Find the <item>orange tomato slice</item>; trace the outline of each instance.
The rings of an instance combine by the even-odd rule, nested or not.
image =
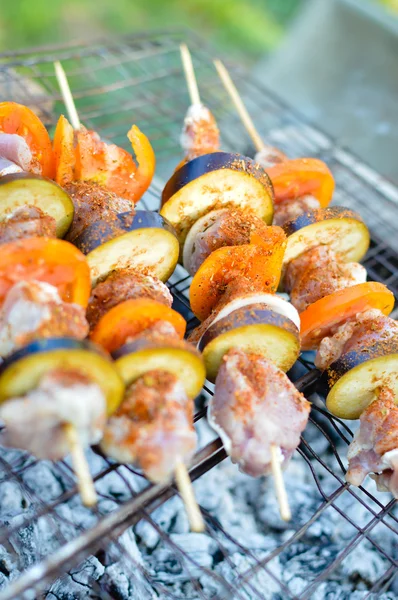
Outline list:
[[[190,302],[192,311],[202,321],[207,318],[220,300],[229,285],[239,285],[239,281],[242,277],[252,282],[253,290],[266,293],[272,293],[276,291],[280,280],[283,256],[286,243],[284,237],[276,244],[271,238],[268,242],[253,232],[252,238],[256,243],[238,246],[224,247],[215,250],[202,264],[193,278],[190,289]]]
[[[64,301],[78,304],[86,308],[90,296],[91,286],[90,270],[85,256],[74,246],[68,242],[57,239],[32,237],[8,243],[2,245],[0,255],[0,306],[11,286],[20,281],[38,280],[54,285],[58,290],[61,297]]]
[[[293,200],[306,194],[310,194],[316,197],[320,203],[321,207],[328,206],[332,198],[334,187],[334,180],[332,175],[326,164],[322,161],[314,158],[298,158],[284,161],[266,169],[267,173],[271,179],[274,189],[276,203],[289,199]]]
[[[133,337],[143,332],[150,326],[159,321],[167,321],[175,328],[181,339],[185,336],[186,323],[184,319],[179,313],[157,301],[148,299],[140,298],[125,301],[114,307],[100,319],[90,336],[91,340],[97,343],[110,352],[112,352],[124,345],[129,337]]]
[[[55,132],[53,144],[55,165],[55,180],[60,186],[64,186],[69,183],[73,182],[75,178],[74,174],[75,164],[76,162],[74,144],[74,132],[73,128],[65,117],[61,115],[58,121]]]
[[[390,314],[394,306],[394,294],[384,285],[377,282],[366,282],[333,293],[313,303],[300,315],[301,327],[302,350],[316,349],[321,340],[340,324],[359,313],[371,309],[378,309],[386,315]]]
[[[47,131],[40,119],[26,106],[13,102],[2,102],[0,105],[0,133],[16,134],[24,138],[32,153],[32,172],[42,175],[49,178],[53,178],[54,174],[54,159],[51,141]]]

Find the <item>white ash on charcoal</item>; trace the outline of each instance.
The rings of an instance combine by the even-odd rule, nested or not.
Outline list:
[[[94,555],[47,587],[47,600],[114,598],[118,600],[151,600],[155,598],[210,599],[256,600],[258,591],[266,600],[283,600],[286,596],[279,582],[289,588],[291,594],[299,594],[336,559],[359,532],[345,517],[364,528],[373,518],[368,509],[346,491],[339,493],[340,482],[315,460],[308,459],[316,473],[323,493],[328,497],[335,492],[334,502],[317,517],[301,538],[278,554],[278,548],[289,540],[296,531],[303,527],[319,508],[323,500],[307,462],[296,453],[287,470],[285,478],[293,519],[289,524],[280,519],[272,478],[254,479],[240,472],[228,459],[193,483],[195,493],[208,518],[205,534],[190,533],[188,520],[180,498],[175,496],[112,543],[105,539]],[[30,520],[44,505],[55,500],[69,489],[75,479],[65,463],[37,462],[25,453],[0,449],[0,468],[2,459],[20,474],[21,481],[30,489],[23,491],[20,483],[11,479],[4,467],[0,473],[0,512],[2,526],[17,528],[0,550],[0,590],[19,577],[30,566],[53,554],[68,541],[73,541],[81,532],[96,526],[98,515],[83,506],[77,495],[60,504],[52,514]],[[361,600],[391,565],[370,541],[362,540],[333,572],[329,580],[321,583],[311,596],[316,600]],[[147,485],[145,479],[125,467],[118,467],[96,482],[99,499],[98,509],[101,516],[112,512]],[[344,475],[324,435],[311,423],[303,436],[325,462],[343,481]],[[369,535],[388,555],[393,555],[397,537],[384,523],[378,523]],[[92,451],[87,453],[92,473],[100,473],[110,465]],[[214,433],[204,422],[197,428],[201,447],[214,439]],[[390,498],[377,492],[370,478],[366,483],[367,488],[384,506]],[[347,447],[330,427],[326,429],[344,457]],[[244,574],[263,558],[268,570],[260,569],[246,580]],[[398,600],[397,589],[379,596],[380,600]],[[354,493],[378,511],[380,507],[355,488]],[[328,425],[314,410],[314,416],[324,429]],[[28,593],[23,598],[36,598],[35,593]],[[396,528],[396,523],[391,519],[389,523]]]

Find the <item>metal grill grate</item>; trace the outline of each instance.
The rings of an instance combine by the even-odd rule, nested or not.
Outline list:
[[[97,510],[82,508],[68,460],[56,464],[40,463],[21,451],[2,450],[0,454],[0,522],[0,599],[81,597],[54,592],[66,574],[92,598],[233,598],[238,600],[276,598],[301,600],[326,597],[324,583],[337,582],[348,570],[347,563],[361,560],[360,547],[373,548],[379,566],[371,576],[351,575],[351,590],[363,590],[358,598],[376,598],[392,586],[398,565],[397,538],[389,534],[398,534],[398,519],[389,495],[375,495],[372,483],[366,488],[349,488],[344,481],[346,447],[353,435],[345,423],[327,413],[320,398],[313,392],[318,373],[303,357],[291,372],[292,380],[314,402],[311,418],[295,458],[288,484],[294,516],[293,525],[285,526],[278,519],[274,505],[266,503],[261,511],[250,495],[247,479],[225,463],[237,500],[236,510],[242,510],[241,493],[249,522],[260,524],[264,537],[243,536],[237,528],[226,528],[220,515],[205,498],[208,485],[214,490],[220,467],[214,468],[227,457],[220,441],[206,430],[204,400],[211,392],[211,386],[205,388],[196,416],[202,444],[190,473],[194,481],[203,475],[196,488],[206,518],[207,534],[188,540],[179,510],[175,487],[150,485],[136,470],[110,462],[90,450],[90,461],[100,499]],[[158,160],[157,178],[142,203],[147,208],[157,210],[161,188],[180,157],[178,137],[188,100],[178,49],[179,42],[187,37],[184,33],[169,33],[137,36],[114,42],[56,47],[4,54],[0,58],[0,97],[33,105],[51,129],[63,108],[52,66],[53,59],[61,60],[68,76],[82,122],[105,138],[126,147],[125,134],[133,121],[151,138]],[[371,279],[383,281],[397,294],[398,290],[398,239],[395,218],[398,193],[390,184],[303,120],[237,67],[232,73],[263,136],[292,156],[311,155],[324,159],[332,169],[337,183],[335,202],[358,209],[372,230],[373,242],[365,263]],[[216,115],[222,132],[223,147],[253,156],[254,151],[229,103],[210,61],[211,55],[198,37],[188,34],[203,100]],[[190,279],[179,266],[169,283],[177,307],[192,328],[195,324],[187,297]],[[294,468],[307,475],[307,488],[295,491]],[[294,572],[291,558],[301,554],[301,576]],[[270,481],[256,483],[257,494],[266,496]],[[311,511],[302,501],[302,493],[312,495]],[[310,561],[317,561],[316,569],[306,569],[306,552]],[[170,575],[169,580],[158,572],[161,563]],[[169,513],[157,510],[168,499]],[[333,543],[340,535],[344,540],[343,547]],[[203,560],[203,547],[212,560]],[[134,526],[138,547],[130,534]],[[144,561],[137,552],[145,546]],[[92,566],[82,573],[79,565]],[[333,529],[326,535],[328,522]]]

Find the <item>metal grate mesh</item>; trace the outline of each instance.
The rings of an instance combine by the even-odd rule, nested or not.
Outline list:
[[[338,582],[352,558],[360,560],[363,545],[374,550],[379,566],[375,575],[362,578],[358,588],[352,580],[352,589],[363,590],[359,598],[376,598],[392,586],[398,563],[397,540],[386,543],[398,530],[398,519],[389,495],[374,495],[374,488],[349,488],[344,481],[346,447],[353,435],[345,423],[327,413],[320,398],[313,393],[318,374],[311,362],[302,357],[290,374],[294,382],[314,402],[310,422],[292,464],[307,476],[313,500],[310,511],[295,492],[294,473],[288,482],[295,519],[289,527],[283,526],[270,505],[261,512],[245,497],[247,510],[269,537],[268,547],[223,525],[223,520],[206,499],[206,487],[212,485],[226,455],[219,438],[210,439],[205,427],[205,399],[211,392],[211,386],[204,388],[195,419],[205,432],[190,475],[194,481],[203,475],[196,487],[206,521],[206,532],[188,545],[175,522],[179,501],[173,486],[150,485],[135,469],[114,464],[90,450],[90,463],[100,498],[99,507],[91,511],[81,506],[69,462],[41,463],[19,451],[0,451],[0,504],[5,515],[0,515],[0,599],[59,597],[53,589],[66,574],[85,588],[89,598],[235,598],[239,600],[272,598],[295,599],[324,598],[325,582]],[[34,107],[51,129],[63,108],[52,66],[53,59],[61,60],[67,73],[82,122],[105,138],[126,147],[125,134],[133,121],[151,138],[158,160],[157,178],[142,203],[146,208],[157,209],[162,187],[180,157],[178,138],[188,99],[177,47],[186,34],[169,32],[83,46],[75,45],[3,54],[0,58],[0,98],[20,101]],[[355,208],[361,213],[372,230],[373,242],[365,263],[371,279],[383,281],[398,293],[398,239],[395,219],[398,191],[349,153],[335,145],[330,138],[307,123],[239,69],[233,67],[233,75],[263,136],[292,156],[310,155],[322,158],[330,165],[337,182],[335,202]],[[188,34],[203,102],[214,112],[222,131],[223,147],[253,156],[254,151],[220,84],[211,63],[211,55],[200,39]],[[188,302],[190,278],[179,265],[169,283],[176,304],[192,328],[195,324]],[[245,494],[247,480],[229,465],[232,480]],[[302,555],[300,579],[292,572],[292,555]],[[8,497],[18,498],[19,511],[6,512]],[[92,569],[83,581],[79,568],[90,557]],[[327,539],[318,533],[329,521],[333,530]],[[169,518],[157,510],[166,500],[171,508]],[[306,569],[305,553],[311,548],[308,561],[317,561],[316,569]],[[170,580],[159,575],[159,563],[171,573]],[[334,534],[344,538],[344,546],[334,546]],[[148,550],[143,561],[137,549],[145,543]],[[260,495],[271,483],[262,481],[257,483]],[[211,560],[204,560],[200,548],[208,547]],[[49,481],[43,474],[47,470],[52,475]]]

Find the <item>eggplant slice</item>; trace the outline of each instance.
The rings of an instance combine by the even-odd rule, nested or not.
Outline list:
[[[391,388],[394,392],[396,400],[398,400],[398,340],[394,339],[388,344],[380,344],[358,350],[345,353],[328,368],[323,374],[320,381],[320,390],[326,397],[327,408],[333,414],[342,419],[358,419],[362,413],[377,396],[378,391],[383,385]]]
[[[15,352],[4,361],[0,368],[0,403],[12,397],[19,397],[34,389],[45,374],[55,369],[68,369],[80,371],[94,382],[98,384],[103,392],[106,399],[108,415],[112,414],[122,401],[124,393],[124,384],[109,355],[93,343],[86,341],[79,341],[72,338],[47,338],[49,339],[35,341]]]
[[[54,182],[46,178],[26,173],[8,174],[0,178],[0,220],[4,220],[16,210],[28,206],[35,206],[54,219],[56,223],[57,233],[57,237],[62,238],[67,232],[73,220],[74,212],[74,208],[73,203],[68,194],[59,186]]]
[[[100,220],[88,227],[84,231],[73,243],[86,255],[91,271],[93,286],[100,279],[104,279],[108,274],[116,269],[132,268],[165,281],[172,275],[178,260],[179,246],[174,228],[162,217],[157,213],[141,210],[140,211],[117,214],[115,221],[111,223]]]
[[[260,355],[271,360],[281,369],[286,372],[293,366],[300,353],[300,342],[298,329],[291,320],[265,307],[263,308],[257,305],[250,307],[243,307],[232,312],[225,317],[211,324],[198,343],[198,347],[203,353],[208,379],[214,383],[223,357],[231,348],[238,348],[244,351]]]
[[[327,245],[345,262],[359,262],[365,255],[369,247],[370,241],[369,232],[361,217],[354,211],[343,207],[336,206],[330,208],[318,209],[301,214],[295,219],[285,224],[283,228],[288,236],[286,251],[284,257],[284,268],[291,261],[312,248],[322,245]]]
[[[189,230],[198,219],[212,210],[233,206],[245,210],[249,210],[262,219],[268,224],[272,224],[273,212],[273,190],[271,182],[265,171],[252,160],[241,155],[222,152],[216,152],[198,157],[187,163],[174,173],[165,186],[162,196],[162,207],[159,213],[167,218],[175,228],[182,247]]]
[[[149,371],[154,370],[162,370],[170,372],[180,379],[189,397],[194,398],[200,393],[206,377],[205,369],[201,355],[193,346],[184,340],[168,340],[160,341],[141,338],[122,347],[113,353],[117,368],[122,378],[127,386]]]

